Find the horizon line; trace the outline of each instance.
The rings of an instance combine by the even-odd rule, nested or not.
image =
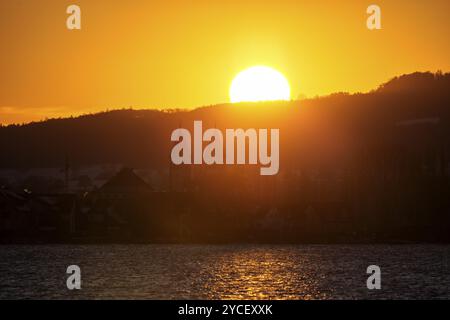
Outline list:
[[[0,127],[21,126],[40,123],[52,120],[60,120],[85,117],[111,112],[120,111],[155,111],[168,113],[177,112],[190,112],[204,108],[229,105],[250,104],[261,104],[278,102],[281,103],[290,103],[310,100],[314,100],[340,94],[352,95],[368,94],[376,92],[386,84],[403,76],[410,76],[416,74],[446,75],[450,75],[450,71],[437,70],[436,72],[428,71],[416,71],[414,72],[401,74],[390,78],[386,81],[378,85],[377,87],[365,92],[357,91],[353,92],[347,91],[336,91],[321,95],[317,95],[310,97],[301,94],[296,98],[292,98],[288,100],[256,101],[244,101],[235,103],[228,101],[189,107],[140,107],[137,105],[111,107],[104,107],[92,112],[87,111],[61,116],[45,116],[38,120],[33,120],[26,122],[18,122],[4,123],[0,121]],[[18,106],[4,105],[6,106],[0,106],[0,115],[3,108],[21,108]],[[63,108],[66,106],[53,106],[48,108],[56,109]],[[22,106],[22,108],[34,108],[38,109],[41,107]]]

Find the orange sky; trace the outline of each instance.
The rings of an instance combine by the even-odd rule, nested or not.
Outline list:
[[[254,65],[266,65],[281,71],[291,83],[292,97],[321,95],[339,91],[367,91],[396,75],[418,71],[450,71],[450,26],[447,17],[450,7],[449,0],[431,1],[396,0],[386,1],[315,1],[289,0],[165,1],[132,0],[122,1],[94,0],[5,0],[0,2],[0,123],[23,122],[57,116],[64,116],[124,107],[184,108],[227,102],[230,83],[237,72]],[[79,4],[82,11],[82,31],[70,31],[66,29],[66,7],[70,4]],[[371,31],[366,28],[366,7],[374,2],[382,9],[382,30]]]

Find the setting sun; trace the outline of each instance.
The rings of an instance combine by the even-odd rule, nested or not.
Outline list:
[[[271,68],[263,66],[256,66],[247,69],[239,73],[232,82],[230,89],[230,99],[232,103],[244,102],[268,101],[273,100],[290,100],[290,87],[288,82],[284,76],[279,72]]]

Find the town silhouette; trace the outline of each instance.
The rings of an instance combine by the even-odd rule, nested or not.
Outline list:
[[[172,110],[168,111],[123,109],[76,117],[0,127],[0,243],[101,243],[105,242],[142,243],[378,243],[449,242],[450,235],[450,73],[417,73],[397,77],[368,93],[351,94],[343,93],[297,101],[229,104],[202,107],[194,110]],[[175,165],[170,161],[170,132],[179,127],[190,127],[196,119],[209,128],[280,128],[280,169],[276,176],[260,176],[259,166]]]

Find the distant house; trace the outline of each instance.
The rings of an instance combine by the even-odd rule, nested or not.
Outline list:
[[[339,201],[325,201],[323,202],[312,202],[308,204],[304,211],[303,222],[307,225],[309,229],[315,232],[325,238],[334,239],[340,235],[345,233],[352,229],[354,221],[349,205],[347,203]]]
[[[100,195],[110,197],[118,198],[125,196],[137,195],[145,193],[152,192],[153,188],[146,182],[135,173],[133,169],[124,167],[114,176],[102,186],[97,190],[97,194]]]
[[[27,205],[27,201],[25,197],[2,187],[0,190],[0,230],[3,235],[4,232],[17,229],[23,221],[25,221],[28,217],[29,206]]]
[[[72,195],[56,194],[50,195],[27,193],[17,193],[4,188],[0,188],[0,231],[1,235],[9,235],[11,238],[23,236],[35,236],[47,234],[57,235],[58,228],[68,230],[72,227],[72,221],[70,221],[73,216],[75,207],[75,197]]]

